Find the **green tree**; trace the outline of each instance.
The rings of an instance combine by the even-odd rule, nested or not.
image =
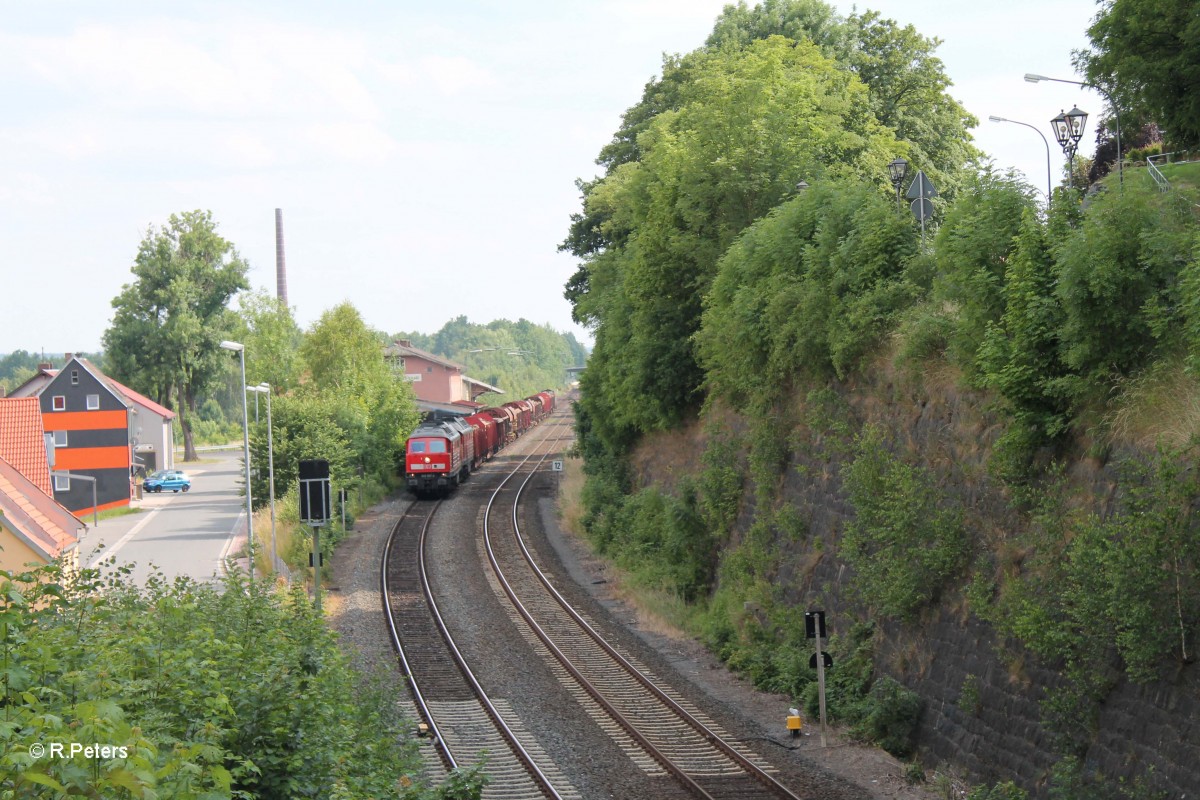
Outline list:
[[[1059,332],[1064,318],[1061,304],[1054,292],[1057,275],[1044,228],[1032,210],[1026,210],[1021,229],[1016,238],[1016,246],[1006,267],[1002,291],[1004,310],[998,322],[988,322],[978,359],[982,385],[1000,392],[1017,426],[1006,436],[1027,455],[1035,447],[1066,433],[1070,406],[1066,381],[1069,371],[1060,357]]]
[[[1006,267],[1013,254],[1026,211],[1035,209],[1036,205],[1028,185],[1011,175],[1000,176],[988,169],[973,179],[946,214],[935,239],[935,260],[937,271],[935,298],[942,304],[955,310],[951,353],[971,378],[976,376],[976,356],[989,325],[998,322],[1004,311],[1004,280]]]
[[[1180,289],[1193,270],[1195,224],[1191,201],[1179,193],[1130,191],[1106,193],[1094,199],[1080,224],[1058,240],[1054,252],[1059,274],[1056,290],[1064,312],[1061,334],[1064,362],[1099,388],[1145,367],[1153,357],[1162,355],[1181,344],[1186,299]]]
[[[143,589],[118,575],[102,581],[93,569],[68,582],[57,565],[19,574],[0,570],[0,755],[0,797],[171,798],[201,800],[223,797],[294,798],[302,797],[359,798],[395,796],[399,779],[420,773],[419,755],[402,741],[402,722],[386,701],[355,673],[331,631],[298,586],[279,591],[269,582],[249,583],[234,573],[220,586],[151,577]],[[30,745],[80,741],[126,748],[126,755],[100,759],[83,753],[56,758],[31,759]],[[427,794],[419,785],[399,796],[413,800]]]
[[[350,464],[359,465],[384,479],[394,467],[396,456],[419,419],[411,386],[400,376],[395,376],[383,357],[384,336],[368,327],[357,310],[350,303],[344,303],[323,314],[304,337],[301,353],[311,378],[307,391],[312,394],[335,399],[332,416],[347,443]],[[333,468],[333,454],[313,456],[329,459]],[[348,479],[343,485],[352,485],[354,481]]]
[[[23,350],[17,350],[0,358],[0,388],[4,389],[6,393],[20,385],[35,375],[40,361],[37,355]]]
[[[795,41],[810,40],[830,54],[843,49],[848,31],[833,7],[821,0],[764,0],[750,8],[744,0],[726,6],[714,24],[713,31],[705,42],[707,48],[745,48],[757,39],[765,39],[773,35],[780,35]]]
[[[282,497],[298,483],[300,460],[320,459],[329,461],[332,481],[339,487],[346,487],[357,481],[358,455],[344,426],[345,402],[332,393],[295,393],[288,395],[279,395],[272,398],[272,438],[276,497]],[[265,507],[269,501],[268,482],[268,442],[265,414],[253,425],[251,439],[251,459],[255,467],[252,479],[252,498],[257,507]],[[364,424],[352,427],[364,428]]]
[[[321,318],[309,329],[300,350],[313,383],[321,391],[334,390],[344,395],[357,396],[367,388],[391,377],[390,371],[382,357],[381,336],[366,325],[357,309],[347,301],[321,314]]]
[[[244,293],[239,299],[239,315],[246,331],[240,340],[246,344],[246,378],[252,385],[264,381],[270,384],[276,392],[285,392],[299,385],[300,351],[303,333],[295,321],[290,310],[278,298],[263,291]]]
[[[1103,4],[1088,32],[1092,49],[1075,52],[1076,65],[1084,72],[1088,81],[1105,88],[1125,113],[1123,120],[1127,129],[1136,130],[1149,121],[1157,123],[1177,147],[1190,147],[1200,144],[1200,74],[1200,21],[1192,0],[1109,0]]]
[[[504,402],[510,399],[528,396],[542,390],[558,388],[564,384],[567,368],[583,365],[587,358],[587,351],[571,333],[559,333],[548,325],[537,325],[525,319],[516,320],[498,319],[484,325],[470,322],[464,315],[446,322],[435,334],[426,336],[410,333],[398,334],[392,339],[408,339],[416,346],[463,365],[468,376],[500,388],[504,395],[484,394],[477,400],[483,403]]]
[[[787,196],[798,179],[822,174],[883,180],[886,164],[896,149],[890,134],[873,120],[864,87],[810,44],[775,37],[757,41],[744,50],[699,53],[689,67],[678,110],[661,112],[637,139],[643,154],[638,162],[622,164],[589,195],[586,206],[607,220],[604,229],[611,240],[627,242],[590,256],[587,296],[576,297],[576,318],[610,324],[603,315],[621,310],[623,331],[616,331],[623,368],[618,415],[643,432],[670,424],[697,402],[701,376],[690,339],[699,327],[702,297],[707,293],[718,259],[737,235]],[[590,368],[607,355],[608,338],[598,333]]]
[[[211,212],[198,210],[172,215],[164,228],[150,228],[140,246],[132,268],[135,279],[111,302],[115,310],[113,322],[103,336],[109,374],[179,413],[185,448],[184,461],[196,460],[190,416],[195,413],[198,399],[229,367],[228,355],[218,344],[236,325],[227,304],[238,291],[248,288],[245,264],[230,242],[219,236]]]
[[[923,170],[938,189],[941,197],[951,201],[969,180],[968,166],[983,155],[971,142],[970,131],[979,121],[948,93],[951,83],[942,63],[934,54],[942,41],[923,36],[911,25],[901,27],[894,20],[882,18],[877,11],[850,14],[846,22],[848,31],[839,60],[847,63],[868,88],[873,111],[880,122],[893,130],[897,139],[907,145],[907,153],[915,168]]]
[[[702,326],[695,339],[708,386],[737,404],[760,409],[783,399],[798,376],[821,378],[852,373],[894,324],[895,317],[922,293],[906,272],[917,242],[909,219],[898,215],[890,199],[872,186],[856,182],[816,184],[747,230],[725,254],[706,301]]]

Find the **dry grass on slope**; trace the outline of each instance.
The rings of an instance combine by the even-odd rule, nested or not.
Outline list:
[[[1138,377],[1127,382],[1116,396],[1105,419],[1111,441],[1145,449],[1152,449],[1159,444],[1175,448],[1184,446],[1200,435],[1200,382],[1178,359],[1157,363]]]

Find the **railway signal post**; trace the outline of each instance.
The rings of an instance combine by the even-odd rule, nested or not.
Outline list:
[[[329,464],[328,460],[300,460],[299,465],[299,486],[300,522],[311,527],[313,547],[311,561],[314,571],[314,604],[317,611],[321,612],[321,573],[322,561],[319,540],[319,529],[328,523],[331,509],[330,494]]]
[[[812,660],[815,664],[818,676],[820,723],[821,727],[821,744],[823,748],[827,747],[826,732],[826,700],[824,672],[828,655],[822,651],[822,639],[826,638],[825,619],[824,611],[819,610],[805,612],[806,638],[815,639],[815,652]]]

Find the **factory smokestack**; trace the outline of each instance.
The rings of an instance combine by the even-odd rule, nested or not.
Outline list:
[[[288,307],[286,268],[283,233],[282,212],[281,208],[275,208],[276,243],[277,298],[282,302],[284,307]]]

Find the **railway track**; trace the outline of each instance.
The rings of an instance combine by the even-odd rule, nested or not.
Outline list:
[[[744,747],[729,743],[727,734],[644,667],[606,642],[594,624],[570,606],[539,567],[521,535],[522,495],[559,444],[555,437],[570,429],[566,422],[554,416],[540,427],[543,453],[522,458],[505,476],[499,476],[482,515],[483,534],[478,545],[491,569],[488,580],[520,632],[565,690],[647,778],[647,795],[669,777],[688,796],[718,800],[770,798],[801,799],[777,781],[769,764]],[[436,738],[445,745],[447,766],[456,766],[457,753],[480,753],[482,737],[488,737],[486,772],[491,782],[484,797],[575,797],[579,796],[512,723],[516,718],[503,705],[489,701],[443,624],[427,577],[420,577],[426,557],[423,541],[439,503],[414,505],[427,517],[398,525],[385,554],[383,576],[385,602],[404,669],[411,677],[415,697]]]
[[[448,770],[484,765],[492,791],[485,789],[484,797],[499,796],[516,800],[569,800],[579,795],[554,788],[567,782],[549,763],[530,736],[505,718],[514,718],[503,703],[494,702],[485,694],[450,636],[432,598],[428,576],[425,569],[425,544],[430,525],[442,501],[412,505],[395,527],[384,551],[381,575],[381,595],[394,646],[408,679],[415,704]]]

